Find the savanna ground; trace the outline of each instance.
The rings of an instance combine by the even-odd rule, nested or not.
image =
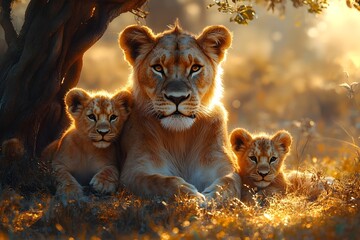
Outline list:
[[[19,174],[29,174],[28,180],[21,189],[0,188],[0,239],[51,238],[70,239],[153,238],[174,239],[178,238],[257,239],[360,239],[360,150],[359,146],[360,124],[360,96],[357,92],[356,83],[360,78],[360,49],[358,43],[360,32],[356,30],[360,17],[338,3],[334,2],[325,13],[319,16],[312,16],[302,10],[294,10],[288,7],[284,21],[277,15],[258,10],[259,18],[245,27],[235,26],[228,22],[228,17],[202,10],[205,4],[201,1],[177,1],[180,7],[174,8],[184,28],[199,33],[203,27],[210,24],[226,24],[234,33],[234,42],[223,65],[224,71],[224,102],[229,114],[229,130],[238,127],[248,128],[251,132],[262,131],[271,133],[282,128],[289,130],[294,138],[291,153],[286,162],[287,169],[296,169],[314,173],[314,184],[325,176],[332,176],[336,180],[316,199],[309,199],[303,190],[286,196],[271,198],[266,206],[261,205],[247,206],[235,199],[218,204],[213,202],[201,208],[195,200],[179,196],[174,202],[158,200],[142,200],[122,190],[114,196],[99,197],[88,191],[88,197],[79,202],[72,202],[64,206],[61,201],[53,196],[54,189],[45,190],[51,181],[48,177],[33,175],[24,170],[42,168],[30,162],[18,169]],[[129,71],[116,44],[117,34],[125,25],[135,23],[132,17],[124,15],[110,25],[107,34],[86,54],[80,86],[90,90],[106,89],[111,91],[125,84]],[[173,22],[173,13],[157,8],[158,1],[150,1],[148,7],[151,12],[147,24],[158,32],[166,25]],[[27,184],[38,183],[40,191],[34,194],[28,194]],[[158,15],[163,14],[160,22]],[[21,165],[13,164],[15,168]]]
[[[227,239],[231,238],[238,239],[358,239],[359,234],[360,214],[359,210],[360,198],[360,188],[359,163],[354,162],[345,166],[340,166],[341,173],[331,186],[327,186],[325,191],[316,199],[309,199],[306,195],[299,192],[290,194],[285,197],[277,197],[271,198],[266,206],[258,204],[254,206],[246,206],[237,199],[227,200],[220,204],[209,202],[207,206],[200,207],[197,201],[184,197],[178,197],[175,201],[167,202],[160,200],[142,200],[124,191],[120,192],[113,196],[99,197],[91,193],[80,202],[70,202],[66,205],[48,193],[41,193],[25,197],[10,189],[2,189],[0,205],[1,220],[0,239],[46,239],[50,238],[87,239],[137,238],[146,239],[154,238],[169,239]],[[321,180],[321,175],[314,177],[314,182]],[[327,163],[319,164],[327,170]]]

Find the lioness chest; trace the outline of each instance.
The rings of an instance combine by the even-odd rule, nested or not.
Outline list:
[[[217,167],[214,166],[218,163],[212,155],[216,154],[212,148],[212,142],[216,139],[209,139],[213,130],[207,129],[204,125],[204,128],[200,128],[199,131],[191,132],[172,133],[166,141],[159,142],[159,150],[154,153],[154,158],[158,158],[161,166],[161,171],[164,175],[177,176],[182,177],[185,181],[194,185],[199,191],[203,191],[208,186],[217,178]]]

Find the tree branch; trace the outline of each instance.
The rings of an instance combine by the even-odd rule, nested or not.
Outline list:
[[[129,1],[123,0],[96,0],[95,10],[92,16],[83,24],[77,30],[74,36],[74,40],[66,58],[68,62],[64,64],[62,72],[66,72],[72,64],[78,60],[80,55],[88,49],[101,38],[108,26],[111,21],[122,13],[141,7],[147,0],[133,0]]]
[[[5,34],[5,39],[7,43],[8,47],[9,46],[17,39],[18,35],[11,20],[11,5],[13,0],[2,0],[4,1],[1,1],[0,23],[1,25],[4,30]]]

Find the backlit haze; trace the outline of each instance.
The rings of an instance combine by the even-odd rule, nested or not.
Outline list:
[[[358,42],[360,38],[360,12],[347,7],[345,1],[331,1],[329,7],[320,15],[309,14],[305,7],[296,10],[289,3],[283,16],[276,12],[266,11],[266,5],[253,5],[258,17],[247,25],[240,25],[229,22],[229,15],[218,13],[215,7],[209,9],[205,7],[213,1],[189,0],[170,1],[166,0],[149,0],[144,9],[150,13],[146,20],[140,20],[157,33],[164,30],[178,18],[184,30],[199,34],[206,25],[223,24],[233,32],[233,43],[223,67],[224,102],[229,114],[229,131],[238,126],[247,128],[251,131],[260,131],[273,132],[280,128],[288,129],[297,141],[297,147],[301,148],[302,134],[307,131],[315,136],[306,148],[304,156],[316,163],[316,159],[331,155],[340,157],[354,152],[348,143],[338,143],[357,141],[359,133],[359,98],[355,91],[355,98],[350,99],[347,94],[347,90],[338,84],[360,81],[360,46]],[[84,55],[84,63],[79,86],[89,90],[107,90],[113,92],[126,84],[130,70],[118,45],[118,34],[128,25],[137,23],[133,14],[127,13],[121,15],[112,22],[103,37]],[[23,13],[27,0],[16,5],[14,17],[18,30],[23,20]],[[0,33],[2,52],[4,48],[3,32]],[[302,123],[311,126],[301,132]],[[292,158],[299,154],[298,149],[294,149]]]

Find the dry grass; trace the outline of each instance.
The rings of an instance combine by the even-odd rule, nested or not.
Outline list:
[[[315,200],[310,200],[305,196],[298,193],[292,193],[285,197],[276,197],[269,199],[268,206],[247,206],[236,199],[218,204],[212,202],[206,207],[200,207],[195,200],[184,197],[179,197],[173,202],[167,202],[159,200],[142,200],[124,191],[120,192],[114,196],[100,197],[90,193],[83,201],[70,203],[66,207],[49,193],[40,193],[26,198],[21,196],[15,191],[7,188],[2,191],[0,198],[0,238],[38,239],[43,238],[66,238],[73,237],[77,239],[139,238],[186,239],[212,238],[219,239],[237,238],[246,239],[356,239],[360,232],[360,175],[356,173],[348,173],[329,187]]]
[[[173,203],[156,200],[141,200],[123,191],[114,196],[100,197],[91,194],[80,203],[74,203],[64,206],[48,192],[42,193],[34,185],[46,185],[51,181],[45,176],[33,175],[36,162],[28,161],[8,164],[0,159],[0,183],[21,186],[18,190],[0,189],[0,238],[34,239],[49,238],[103,239],[114,238],[191,238],[284,239],[360,239],[360,167],[359,154],[360,138],[360,114],[359,110],[360,93],[351,98],[345,88],[338,86],[344,82],[351,83],[360,79],[359,62],[347,60],[350,55],[357,56],[356,32],[352,31],[354,20],[341,11],[324,16],[326,20],[318,19],[311,23],[295,14],[289,14],[290,21],[280,23],[271,16],[260,23],[271,23],[266,27],[233,28],[235,41],[224,65],[225,106],[229,113],[229,130],[236,127],[245,127],[252,131],[275,131],[284,127],[293,134],[295,141],[287,165],[289,169],[297,169],[300,164],[302,171],[321,172],[338,180],[315,200],[294,192],[285,198],[275,197],[269,200],[268,206],[246,206],[237,200],[228,201],[218,205],[211,203],[203,209],[193,199],[179,198]],[[88,89],[106,89],[112,91],[125,83],[128,75],[128,65],[121,59],[116,40],[118,30],[124,28],[113,24],[105,43],[95,46],[87,53],[82,74],[81,86]],[[304,130],[299,119],[310,118],[316,123],[316,127]],[[209,15],[207,24],[222,23],[215,15]],[[311,39],[307,36],[310,29],[319,31],[319,37]],[[160,14],[166,19],[162,8],[153,8],[153,16]],[[280,42],[271,40],[272,32],[284,37]],[[190,23],[200,29],[206,22]],[[269,54],[263,46],[271,46],[273,51]],[[109,38],[114,44],[114,48],[108,48]],[[304,132],[312,134],[311,138],[302,136]],[[351,77],[345,77],[343,71],[348,71]],[[302,26],[293,27],[295,21]],[[326,30],[320,30],[323,25],[328,26]],[[293,42],[289,36],[294,36],[297,40]],[[38,192],[31,195],[27,192]]]
[[[33,186],[49,185],[51,179],[45,175],[36,174],[37,169],[43,169],[34,161],[7,161],[0,158],[0,184],[10,184],[21,188],[14,190],[0,187],[0,239],[8,238],[27,239],[69,238],[84,239],[134,238],[193,239],[213,238],[220,239],[358,239],[360,235],[360,146],[360,140],[356,136],[360,136],[360,112],[351,103],[344,92],[336,91],[337,85],[329,90],[325,87],[316,89],[305,87],[301,93],[292,82],[293,76],[289,74],[288,81],[275,73],[269,74],[273,81],[269,83],[267,68],[268,64],[264,64],[264,69],[250,61],[247,67],[233,65],[224,78],[227,91],[226,106],[229,112],[229,130],[235,127],[245,127],[252,131],[266,131],[273,132],[284,127],[291,132],[294,138],[291,154],[286,161],[287,168],[313,172],[318,176],[332,176],[336,178],[335,183],[327,188],[317,199],[309,199],[305,194],[293,193],[285,197],[275,197],[269,200],[267,206],[246,206],[236,199],[219,204],[209,203],[206,208],[200,207],[196,201],[182,197],[177,198],[175,202],[166,202],[159,200],[142,200],[124,191],[120,192],[113,196],[101,197],[89,193],[88,197],[79,203],[71,203],[65,206],[49,192],[41,192],[45,187],[37,188]],[[254,83],[253,74],[260,77]],[[360,93],[354,97],[360,102]],[[335,77],[328,82],[336,82]]]

